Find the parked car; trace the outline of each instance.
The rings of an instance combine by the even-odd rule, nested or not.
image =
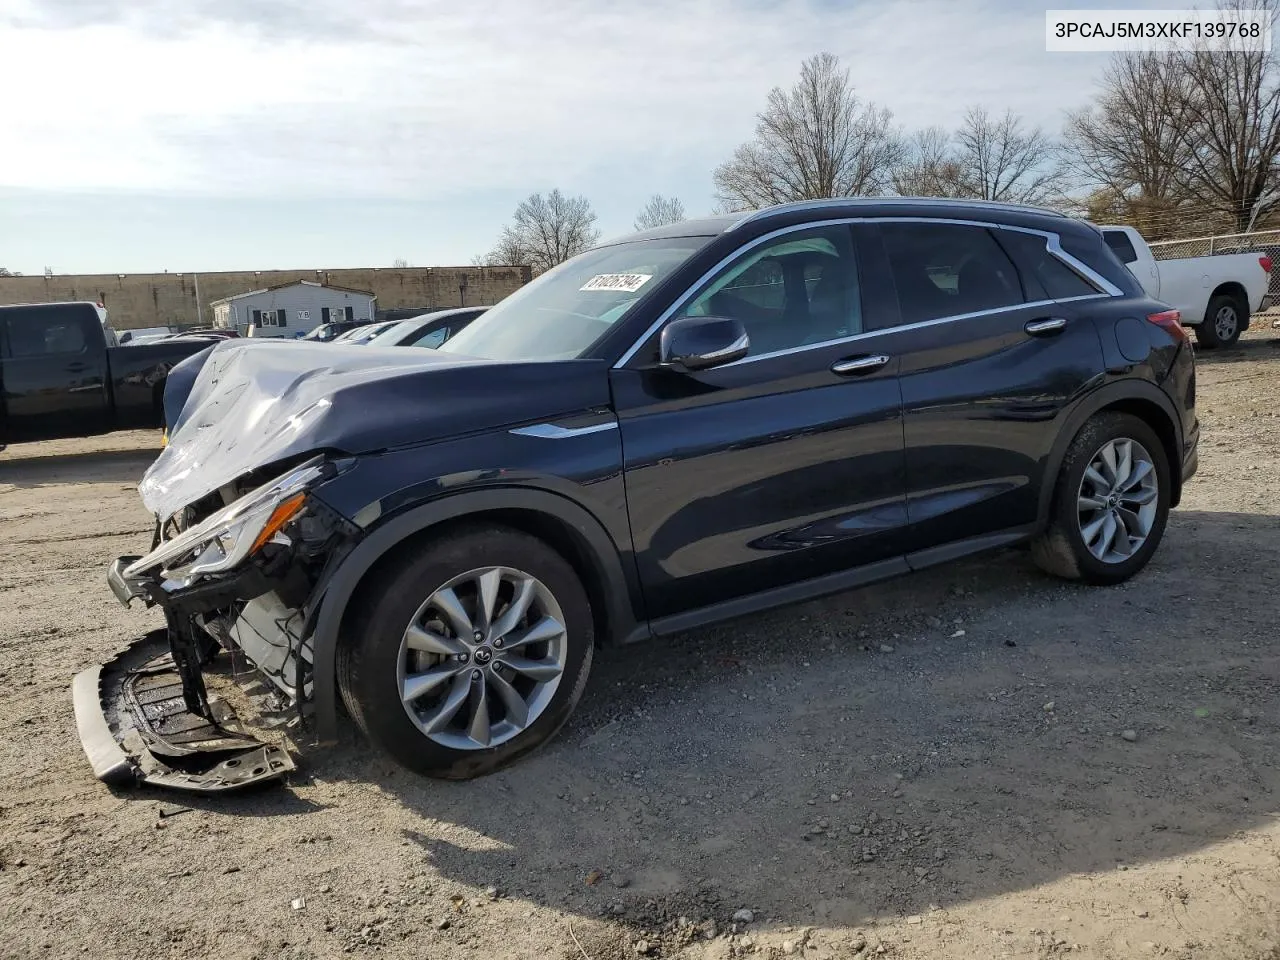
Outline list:
[[[383,331],[394,325],[395,321],[386,321],[365,324],[341,334],[331,342],[338,343],[364,343]]]
[[[166,326],[159,327],[137,328],[118,331],[117,338],[117,345],[137,345],[144,342],[150,342],[174,335],[173,329]]]
[[[556,733],[583,693],[596,646],[636,642],[859,586],[985,550],[1028,542],[1032,559],[1051,574],[1092,584],[1120,584],[1146,567],[1197,463],[1194,355],[1176,312],[1149,297],[1090,224],[1038,209],[959,201],[826,200],[674,224],[601,245],[532,280],[433,351],[342,350],[291,342],[270,350],[229,342],[213,347],[193,382],[172,385],[166,402],[178,413],[170,446],[148,470],[138,489],[159,524],[151,553],[116,559],[106,577],[118,600],[164,607],[174,662],[156,661],[152,682],[171,684],[174,724],[187,733],[212,715],[201,666],[230,647],[324,743],[335,739],[339,698],[367,738],[413,771],[446,779],[484,775],[525,755]],[[220,790],[280,775],[293,762],[281,748],[247,741],[233,768],[224,749],[198,765],[190,752],[178,761],[150,713],[134,710],[117,662],[77,677],[73,695],[82,738],[98,777]],[[103,721],[104,712],[148,722],[152,757]]]
[[[416,346],[430,348],[438,348],[451,337],[463,329],[473,320],[485,312],[489,307],[470,307],[437,311],[397,322],[363,342],[370,346]]]
[[[1251,314],[1261,310],[1270,284],[1271,258],[1264,253],[1237,253],[1162,260],[1155,259],[1148,244],[1136,229],[1126,226],[1106,226],[1102,228],[1105,242],[1141,283],[1146,294],[1178,309],[1183,325],[1194,327],[1198,343],[1209,349],[1234,345],[1249,326]]]
[[[168,371],[179,361],[209,346],[207,340],[160,340],[121,347],[103,309],[88,301],[40,304],[0,305],[0,448],[11,443],[95,435],[117,429],[161,426],[163,389]]]
[[[306,341],[331,342],[342,334],[368,324],[369,320],[354,320],[352,321],[333,321],[319,325],[297,339]]]

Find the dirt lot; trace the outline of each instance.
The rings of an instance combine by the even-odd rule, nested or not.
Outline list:
[[[1280,957],[1280,576],[1280,339],[1267,321],[1238,349],[1201,359],[1202,465],[1150,569],[1126,587],[1090,590],[1048,580],[1015,551],[600,658],[581,710],[552,747],[506,773],[464,785],[423,782],[399,772],[350,733],[337,750],[307,754],[289,785],[217,801],[105,789],[93,779],[75,735],[68,683],[75,672],[161,621],[156,611],[123,611],[105,588],[103,566],[116,555],[146,548],[150,528],[133,486],[157,449],[150,433],[19,448],[0,457],[0,956],[320,958],[346,953],[394,958],[870,957]]]

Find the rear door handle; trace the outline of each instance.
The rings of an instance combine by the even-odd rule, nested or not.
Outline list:
[[[68,365],[66,369],[69,372],[77,373],[88,369],[88,365],[80,362],[76,362]]]
[[[1052,335],[1062,330],[1067,324],[1067,320],[1059,317],[1029,321],[1024,327],[1025,332],[1034,336]]]
[[[848,359],[836,362],[831,368],[832,372],[844,376],[864,375],[889,363],[890,357],[886,355],[869,355]]]

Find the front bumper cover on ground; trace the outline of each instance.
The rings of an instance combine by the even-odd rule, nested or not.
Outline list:
[[[166,630],[157,630],[136,641],[109,662],[86,669],[75,677],[72,689],[77,728],[84,749],[97,779],[114,786],[149,785],[196,792],[221,793],[275,780],[296,768],[293,759],[282,745],[263,742],[246,733],[227,703],[212,696],[207,702],[209,717],[191,711]]]

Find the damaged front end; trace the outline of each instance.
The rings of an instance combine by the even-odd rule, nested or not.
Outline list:
[[[78,731],[97,778],[117,786],[140,783],[203,792],[222,792],[273,779],[295,768],[287,748],[251,736],[233,709],[245,699],[267,723],[285,733],[304,721],[312,688],[311,619],[329,576],[360,536],[360,530],[311,494],[315,487],[336,475],[348,463],[315,455],[260,486],[261,473],[221,489],[158,525],[152,551],[144,557],[120,557],[108,568],[108,586],[125,607],[136,599],[165,610],[166,627],[141,639],[108,663],[85,670],[74,679],[73,694]]]

